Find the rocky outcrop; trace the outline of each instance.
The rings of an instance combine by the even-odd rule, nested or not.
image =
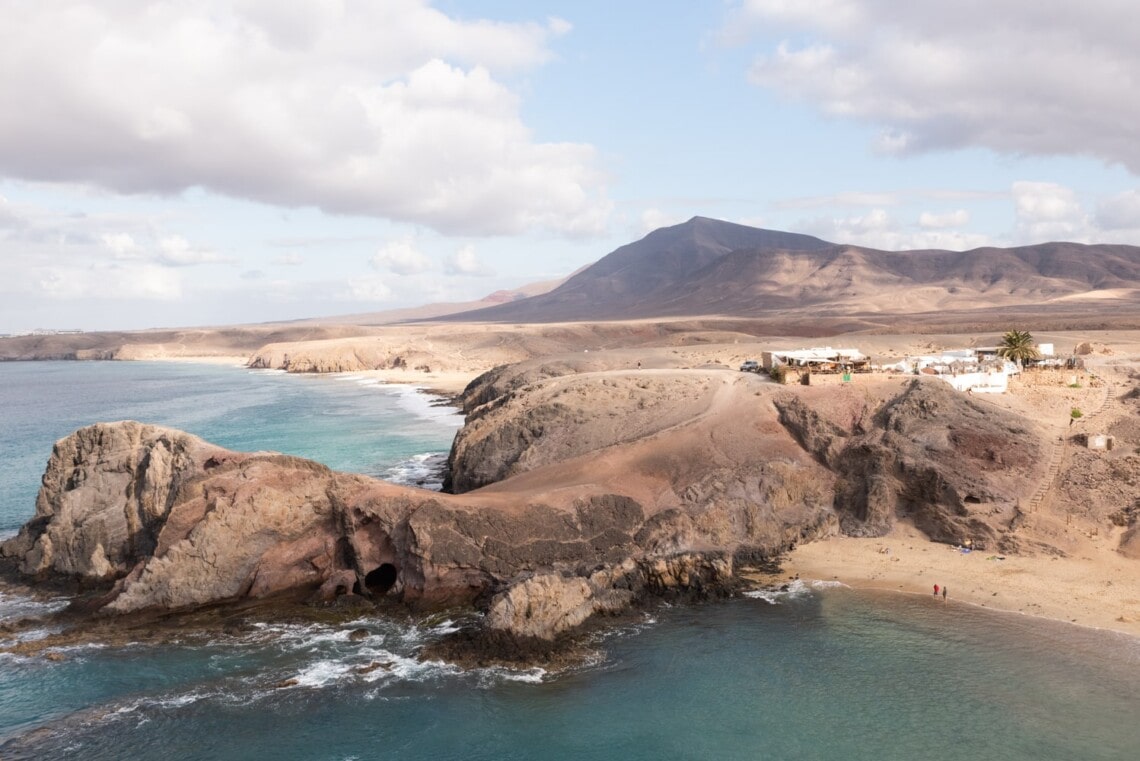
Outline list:
[[[796,395],[775,400],[781,421],[804,447],[836,474],[834,505],[844,533],[855,536],[882,536],[889,531],[898,517],[907,517],[933,540],[954,543],[969,541],[981,548],[994,543],[1015,518],[1018,497],[1025,492],[1025,479],[1042,463],[1043,443],[1021,418],[957,392],[941,381],[914,381],[876,410],[866,408],[849,417],[846,425],[827,417]]]
[[[0,552],[17,559],[20,572],[33,578],[53,574],[95,580],[112,578],[153,553],[173,499],[184,482],[198,475],[199,466],[211,457],[223,457],[225,452],[184,433],[129,422],[94,425],[56,443],[36,501],[36,515]]]
[[[502,394],[472,408],[450,452],[445,490],[459,494],[529,471],[609,447],[641,439],[686,422],[708,407],[714,390],[705,376],[672,374],[578,373],[558,374],[562,366],[544,367],[550,376],[518,386],[509,379]],[[478,399],[499,385],[489,379],[487,384],[474,384],[467,389]]]
[[[494,598],[487,615],[487,626],[494,631],[505,631],[517,636],[548,640],[575,628],[597,613],[616,613],[628,608],[634,599],[633,588],[614,588],[613,572],[607,569],[587,577],[549,572],[534,575],[519,582]],[[621,567],[633,571],[634,563],[627,561]]]
[[[99,593],[86,604],[102,612],[191,609],[220,602],[274,598],[284,594],[311,600],[388,597],[413,606],[487,605],[489,627],[525,638],[551,638],[599,612],[613,612],[656,590],[684,587],[701,577],[711,586],[732,574],[680,573],[676,564],[700,564],[703,553],[679,553],[686,539],[702,539],[700,528],[690,524],[663,541],[669,521],[648,523],[645,506],[625,494],[594,492],[527,502],[472,500],[407,488],[332,471],[316,463],[275,453],[233,453],[181,432],[132,422],[88,426],[57,443],[45,473],[35,515],[14,538],[0,545],[0,558],[23,577],[77,581]],[[648,553],[637,540],[656,536]]]

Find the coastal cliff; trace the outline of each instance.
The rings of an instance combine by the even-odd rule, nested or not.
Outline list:
[[[100,424],[79,430],[55,445],[32,518],[17,536],[0,545],[0,559],[10,572],[31,579],[79,582],[87,609],[103,613],[190,609],[225,602],[287,599],[325,606],[384,599],[422,610],[458,605],[482,609],[485,630],[514,643],[555,640],[599,614],[616,613],[652,596],[721,594],[735,587],[738,567],[771,559],[797,545],[831,534],[876,535],[904,516],[943,541],[972,540],[977,547],[995,543],[1011,531],[1017,496],[1027,490],[1041,443],[1015,416],[985,409],[938,383],[892,382],[873,389],[787,389],[746,374],[722,371],[572,372],[550,369],[530,384],[505,384],[503,394],[469,406],[468,419],[451,452],[451,493],[436,493],[332,471],[316,463],[275,453],[233,453],[178,431],[132,422]],[[486,377],[468,389],[486,398]]]

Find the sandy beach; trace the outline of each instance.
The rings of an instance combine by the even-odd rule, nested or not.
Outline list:
[[[1010,555],[981,551],[964,552],[960,548],[929,542],[913,528],[901,522],[891,535],[878,539],[836,537],[800,546],[786,558],[779,581],[797,577],[803,580],[838,581],[853,588],[932,596],[934,583],[949,590],[945,604],[967,604],[1117,631],[1140,637],[1140,577],[1134,562],[1104,548],[1111,536],[1100,542],[1085,540],[1084,553],[1070,557]],[[770,583],[776,579],[757,574],[756,579]]]

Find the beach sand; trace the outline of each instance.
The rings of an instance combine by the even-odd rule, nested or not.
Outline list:
[[[413,385],[428,394],[449,397],[459,394],[477,374],[470,372],[458,372],[436,371],[430,372],[410,371],[400,368],[381,370],[357,370],[344,373],[365,378],[371,378],[383,383],[402,385]],[[156,356],[146,357],[146,361],[206,364],[245,367],[250,360],[250,356],[232,355],[177,356]]]
[[[949,589],[945,604],[968,604],[1118,631],[1140,637],[1140,577],[1136,563],[1109,550],[1116,538],[1109,535],[1098,541],[1082,537],[1081,552],[1062,558],[1046,555],[1009,555],[980,551],[964,552],[959,548],[930,542],[910,525],[900,522],[890,535],[877,539],[838,537],[799,546],[786,558],[779,577],[757,574],[749,577],[766,584],[798,577],[802,580],[837,581],[853,588],[888,591],[933,597],[933,584]]]

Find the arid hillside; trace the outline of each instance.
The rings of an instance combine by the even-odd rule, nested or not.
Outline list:
[[[830,243],[808,236],[759,229],[697,217],[683,224],[658,230],[641,240],[619,248],[548,293],[446,318],[452,321],[542,322],[604,319],[611,320],[720,315],[765,320],[824,320],[834,325],[845,317],[853,328],[889,328],[912,323],[947,328],[952,325],[988,325],[1029,311],[1055,328],[1095,327],[1109,314],[1130,325],[1140,320],[1140,247],[1054,243],[1005,249],[885,251]]]

